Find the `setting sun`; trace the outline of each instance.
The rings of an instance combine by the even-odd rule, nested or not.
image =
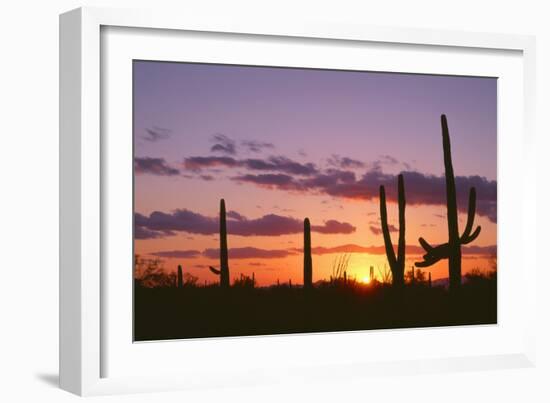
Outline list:
[[[369,284],[371,282],[371,278],[368,276],[364,276],[366,277],[363,277],[361,281],[365,284]]]

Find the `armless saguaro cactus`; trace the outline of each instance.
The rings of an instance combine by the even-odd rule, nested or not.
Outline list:
[[[478,237],[481,230],[480,225],[472,232],[474,222],[476,206],[476,191],[474,187],[470,188],[467,221],[466,226],[462,235],[459,234],[458,223],[458,213],[456,195],[455,179],[452,162],[450,138],[446,116],[442,114],[441,119],[446,184],[447,215],[448,233],[448,242],[444,244],[434,247],[429,244],[423,237],[419,238],[419,242],[426,252],[423,261],[414,263],[418,267],[428,267],[443,259],[448,259],[449,273],[449,288],[452,290],[458,289],[461,285],[461,246],[470,243]]]
[[[312,288],[312,267],[311,244],[311,228],[309,218],[305,218],[304,223],[304,257],[303,276],[303,280],[304,288]]]
[[[177,276],[177,286],[179,289],[183,288],[183,275],[182,266],[180,265],[178,265]]]
[[[223,288],[228,288],[230,285],[230,281],[228,261],[227,231],[226,224],[226,212],[225,203],[224,199],[220,199],[220,220],[219,218],[220,225],[220,270],[216,269],[210,265],[210,270],[215,274],[220,276],[220,286]]]
[[[404,282],[405,252],[405,196],[403,175],[398,175],[398,198],[399,220],[399,234],[397,252],[397,257],[396,255],[393,246],[390,234],[387,217],[386,196],[384,186],[380,186],[380,210],[381,224],[388,263],[389,263],[392,274],[392,282],[393,286],[402,286]]]

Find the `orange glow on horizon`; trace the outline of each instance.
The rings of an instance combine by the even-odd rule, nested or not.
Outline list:
[[[364,277],[361,280],[361,282],[365,284],[369,284],[371,281],[371,279],[368,275]]]

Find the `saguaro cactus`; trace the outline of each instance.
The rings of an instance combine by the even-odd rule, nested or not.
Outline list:
[[[220,270],[216,269],[210,265],[210,270],[215,274],[220,276],[220,286],[227,289],[230,285],[230,281],[228,261],[227,231],[226,224],[226,212],[225,203],[224,199],[220,199],[220,220],[219,218],[220,225]]]
[[[311,244],[311,228],[309,218],[305,218],[304,223],[304,255],[303,278],[304,288],[312,288],[312,267]]]
[[[393,286],[402,286],[404,282],[405,254],[405,196],[403,175],[398,175],[398,193],[399,227],[399,234],[397,250],[397,257],[396,255],[393,246],[390,234],[387,217],[386,196],[384,186],[380,186],[380,210],[381,224],[388,263],[389,263],[392,274],[392,282]]]
[[[178,265],[177,269],[177,286],[179,289],[183,288],[183,275],[182,266],[180,265]]]
[[[448,259],[449,273],[449,287],[451,290],[458,289],[461,285],[461,246],[470,243],[478,237],[481,230],[480,225],[472,232],[474,222],[476,206],[476,191],[474,187],[470,188],[467,221],[466,226],[462,235],[459,234],[458,225],[458,213],[456,195],[455,179],[452,162],[450,138],[446,116],[442,114],[441,119],[446,186],[447,213],[448,235],[448,242],[444,244],[434,247],[429,244],[423,237],[419,238],[420,245],[425,249],[426,253],[423,257],[424,261],[414,263],[418,267],[428,267],[443,259]]]
[[[428,285],[431,289],[432,286],[432,283],[431,272],[429,272],[428,277]]]

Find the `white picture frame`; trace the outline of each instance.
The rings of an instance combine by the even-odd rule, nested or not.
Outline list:
[[[536,210],[530,206],[527,192],[518,192],[502,206],[499,187],[499,212],[514,208],[521,210],[502,229],[499,215],[499,246],[511,238],[510,228],[515,228],[514,241],[522,243],[522,248],[504,255],[510,260],[521,262],[521,272],[516,281],[521,297],[516,302],[523,313],[521,323],[510,316],[510,325],[480,329],[450,329],[391,332],[353,332],[325,335],[304,335],[188,341],[187,360],[168,360],[168,354],[177,349],[185,351],[184,341],[135,348],[125,335],[119,341],[115,335],[130,331],[116,311],[109,293],[117,282],[104,269],[110,265],[104,228],[126,225],[129,221],[116,221],[105,212],[112,208],[110,198],[115,168],[109,162],[109,153],[124,149],[126,143],[112,141],[109,113],[103,109],[106,100],[112,104],[110,81],[103,80],[102,74],[125,74],[116,65],[112,68],[102,58],[115,56],[102,48],[107,48],[103,33],[114,27],[125,36],[132,36],[136,29],[155,30],[158,49],[168,49],[178,38],[178,33],[192,32],[195,37],[217,32],[217,40],[224,41],[223,36],[242,35],[259,40],[310,40],[331,41],[327,46],[337,47],[347,43],[411,46],[422,52],[426,50],[450,51],[451,57],[460,59],[462,50],[482,56],[487,53],[513,52],[515,56],[510,62],[510,84],[520,96],[510,106],[522,106],[519,120],[508,123],[522,133],[506,133],[507,126],[499,127],[508,139],[499,145],[499,178],[513,150],[520,150],[521,166],[516,173],[524,189],[535,189],[536,174],[534,154],[535,138],[533,129],[535,76],[534,71],[534,38],[528,36],[355,26],[314,21],[300,23],[265,21],[217,21],[150,11],[82,8],[60,15],[60,381],[62,388],[80,395],[87,395],[167,390],[200,387],[255,384],[269,382],[290,382],[295,378],[315,380],[333,379],[334,374],[361,376],[384,373],[408,373],[532,366],[535,361],[535,284],[528,279],[536,277],[534,244],[529,242],[528,234],[536,232]],[[430,352],[422,351],[415,356],[395,356],[384,359],[357,354],[345,362],[329,355],[319,360],[307,346],[341,344],[353,347],[368,337],[379,343],[400,343],[405,335],[419,339],[444,340],[469,340],[463,350],[457,349],[448,355],[444,354],[444,344]],[[120,365],[113,371],[107,363],[113,361],[154,360],[144,349],[149,349],[168,370],[155,376]],[[239,353],[245,348],[251,352],[236,367],[223,364],[227,345]],[[119,57],[132,58],[132,54],[115,32],[115,37],[109,44]],[[478,337],[511,339],[489,351],[482,342],[474,349],[473,342]],[[305,352],[301,358],[276,361],[282,348]],[[454,73],[436,64],[428,72],[426,64],[407,68],[429,73]],[[266,357],[260,374],[254,357],[268,349],[274,353]],[[499,259],[499,310],[504,303],[500,297],[502,289]],[[191,351],[198,351],[205,362],[199,365],[199,354],[193,356]],[[113,92],[124,95],[124,85]],[[508,108],[505,100],[499,107]],[[124,351],[125,356],[112,351]]]

